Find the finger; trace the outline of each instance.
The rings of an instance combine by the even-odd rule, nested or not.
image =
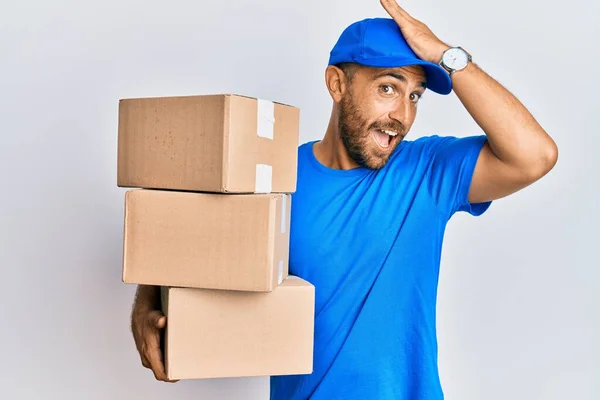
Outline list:
[[[150,364],[152,370],[157,380],[166,381],[168,380],[165,372],[162,355],[158,343],[148,345],[145,355]]]
[[[385,10],[398,22],[404,20],[408,20],[412,19],[411,15],[407,12],[400,6],[396,0],[381,0],[381,3]]]
[[[166,318],[162,312],[156,310],[150,312],[147,317],[147,321],[150,327],[155,328],[161,329],[165,327],[166,323]]]
[[[160,350],[155,350],[159,355],[160,359],[158,361],[155,356],[150,356],[152,357],[148,368],[152,370],[156,379],[164,382],[171,383],[175,383],[179,380],[169,380],[166,373],[162,359]]]
[[[166,374],[164,363],[164,359],[162,351],[160,347],[160,334],[155,334],[150,342],[147,342],[147,349],[145,355],[149,362],[156,379],[162,381],[170,383],[175,383],[179,380],[169,380]]]
[[[151,369],[151,365],[147,358],[146,359],[145,355],[141,354],[140,356],[142,365],[146,368]]]
[[[146,346],[144,342],[143,342],[137,347],[138,351],[142,365],[146,368],[151,368],[150,362],[148,360],[145,354],[146,352]]]

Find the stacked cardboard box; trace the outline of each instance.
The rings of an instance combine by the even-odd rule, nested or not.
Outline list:
[[[288,274],[291,194],[296,188],[299,111],[296,107],[237,95],[202,95],[156,98],[126,99],[119,102],[118,186],[132,188],[126,192],[123,261],[123,282],[161,286],[162,305],[168,321],[165,336],[165,366],[169,379],[186,379],[303,374],[312,372],[314,313],[314,287],[308,282]]]

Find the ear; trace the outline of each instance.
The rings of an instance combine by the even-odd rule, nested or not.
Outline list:
[[[328,91],[329,91],[330,95],[335,103],[340,103],[345,93],[348,89],[348,82],[345,76],[343,71],[339,68],[335,66],[331,65],[326,68],[325,75],[325,79]]]

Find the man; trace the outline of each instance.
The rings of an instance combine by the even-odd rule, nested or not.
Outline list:
[[[557,146],[518,100],[471,61],[470,55],[460,48],[452,48],[436,37],[427,26],[412,17],[393,0],[380,0],[392,19],[368,19],[352,24],[342,34],[331,53],[330,63],[326,71],[326,83],[334,104],[324,139],[299,146],[298,185],[293,199],[290,257],[290,273],[308,280],[316,286],[314,372],[308,375],[271,377],[271,399],[373,399],[431,400],[444,398],[437,370],[436,297],[442,240],[447,222],[458,210],[481,216],[493,201],[528,186],[550,172],[557,160]],[[461,138],[430,136],[410,141],[405,139],[414,121],[418,103],[426,88],[443,95],[453,91],[486,135]],[[160,315],[156,288],[141,286],[135,303],[132,321],[134,336],[144,365],[152,369],[157,379],[166,380],[159,346],[160,330],[166,326],[165,316]]]

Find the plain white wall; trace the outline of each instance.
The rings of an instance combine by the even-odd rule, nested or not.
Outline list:
[[[2,184],[0,203],[0,263],[3,273],[0,378],[1,399],[268,399],[268,378],[187,381],[172,385],[155,382],[150,371],[141,366],[129,330],[129,314],[134,288],[120,282],[124,190],[116,187],[117,99],[129,97],[234,92],[293,104],[301,108],[301,142],[322,137],[328,118],[331,104],[322,79],[330,48],[345,25],[364,17],[387,16],[377,0],[243,1],[106,1],[94,2],[23,0],[0,5],[0,161]],[[440,369],[447,400],[554,399],[600,399],[600,312],[598,244],[599,132],[593,113],[600,110],[597,41],[600,37],[600,7],[595,0],[572,0],[567,3],[527,0],[494,2],[466,0],[428,2],[409,0],[402,3],[409,12],[426,22],[444,41],[465,46],[481,66],[522,99],[560,146],[560,161],[550,176],[525,191],[496,203],[483,218],[455,217],[447,232],[439,294]],[[433,133],[461,135],[481,133],[454,96],[442,97],[430,93],[423,99],[412,138]]]

